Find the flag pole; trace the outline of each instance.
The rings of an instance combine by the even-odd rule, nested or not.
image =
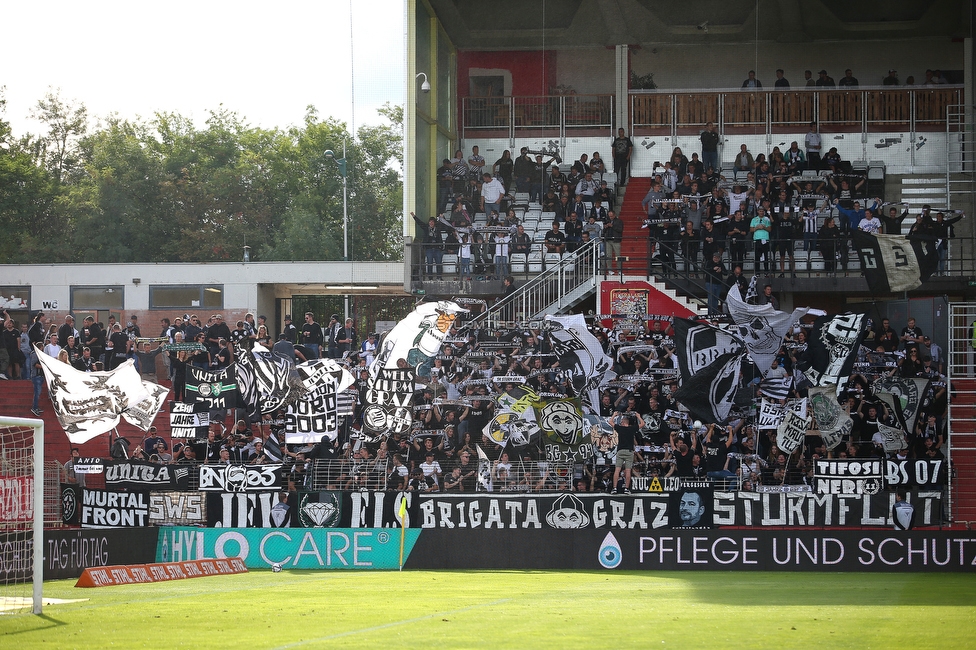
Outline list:
[[[407,506],[405,493],[401,493],[401,501],[399,511],[399,515],[401,527],[399,558],[399,570],[402,572],[404,564],[404,550],[405,542],[406,520]]]

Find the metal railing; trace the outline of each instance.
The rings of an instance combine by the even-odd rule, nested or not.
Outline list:
[[[825,129],[867,132],[901,130],[910,131],[943,131],[946,127],[946,108],[962,101],[963,86],[926,86],[917,88],[884,87],[845,89],[792,88],[784,90],[753,90],[733,89],[698,92],[676,91],[632,91],[631,96],[631,131],[646,134],[656,132],[672,135],[698,133],[706,122],[714,122],[719,131],[747,129],[759,132],[805,131],[814,120]]]
[[[946,455],[951,467],[948,509],[953,520],[959,522],[976,522],[976,349],[974,345],[973,326],[976,321],[976,303],[949,303],[949,320],[948,377],[950,384],[947,422],[948,440]]]
[[[550,265],[533,277],[511,294],[492,305],[478,318],[492,327],[497,327],[500,322],[524,321],[538,318],[547,313],[559,313],[595,290],[598,274],[607,272],[601,252],[601,242],[591,241],[582,245],[574,252],[561,256],[558,262]]]
[[[482,136],[485,131],[503,131],[509,139],[514,139],[517,133],[543,130],[554,131],[553,137],[565,138],[568,132],[584,129],[604,131],[607,136],[612,132],[614,117],[614,95],[550,95],[541,96],[462,97],[461,130],[463,138]]]

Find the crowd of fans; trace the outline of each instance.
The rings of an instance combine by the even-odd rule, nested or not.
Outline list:
[[[430,377],[418,378],[413,400],[413,429],[376,438],[363,431],[362,414],[376,338],[371,334],[360,344],[350,323],[340,327],[337,314],[324,329],[309,314],[301,331],[288,320],[273,351],[295,362],[328,356],[347,366],[357,381],[340,398],[340,406],[352,415],[340,418],[339,436],[312,444],[286,445],[284,411],[249,421],[242,411],[214,412],[207,440],[168,440],[151,429],[146,438],[123,455],[156,463],[284,463],[291,489],[402,489],[424,491],[546,491],[550,490],[607,491],[627,486],[615,482],[613,446],[604,429],[591,438],[593,454],[564,463],[547,456],[544,437],[511,437],[501,445],[490,435],[500,396],[526,387],[547,398],[579,395],[573,372],[561,368],[544,332],[530,329],[505,333],[469,330],[466,337],[454,331],[432,363]],[[873,323],[858,356],[855,372],[838,400],[855,422],[849,437],[833,450],[826,449],[817,429],[809,429],[802,450],[788,455],[777,448],[774,429],[759,429],[757,409],[762,397],[758,371],[744,370],[740,379],[741,409],[726,423],[697,422],[673,396],[678,387],[675,347],[669,322],[653,321],[649,330],[593,326],[594,333],[614,362],[617,379],[600,388],[597,411],[617,429],[623,451],[633,445],[632,478],[676,477],[709,480],[748,491],[762,485],[811,484],[815,459],[832,457],[944,458],[947,401],[944,352],[911,319],[898,330],[886,319]],[[932,379],[920,401],[918,423],[899,452],[885,452],[878,425],[900,426],[889,405],[875,394],[875,381],[891,376]],[[210,366],[213,357],[233,361],[233,354],[221,358],[220,351],[264,340],[261,320],[229,342],[223,339],[223,320],[216,314],[204,328],[195,316],[162,321],[161,340],[176,343],[187,338],[201,340],[203,348],[189,362]],[[788,336],[766,377],[793,377],[787,400],[804,397],[809,384],[798,369],[807,356],[808,327],[799,324]],[[70,352],[59,345],[55,329],[40,318],[43,353],[63,357]],[[185,349],[165,353],[175,387]],[[155,359],[137,354],[145,373],[155,368]],[[218,353],[211,355],[211,340],[216,338]],[[65,338],[87,336],[83,331]]]
[[[787,147],[754,154],[743,143],[730,164],[723,167],[719,159],[720,136],[709,122],[700,135],[701,151],[688,157],[676,146],[667,160],[654,163],[651,188],[641,201],[647,217],[642,227],[648,231],[650,262],[662,264],[662,274],[682,273],[704,278],[709,287],[710,306],[717,312],[721,287],[731,284],[736,267],[762,275],[785,277],[809,270],[832,275],[852,270],[851,233],[856,230],[878,234],[903,234],[922,243],[925,251],[939,258],[938,273],[946,273],[949,243],[961,214],[934,210],[928,204],[912,216],[907,205],[884,200],[883,196],[868,196],[867,170],[855,169],[832,147],[826,150],[815,122],[801,142],[794,141]],[[590,241],[598,241],[611,270],[624,236],[624,223],[617,215],[615,186],[625,183],[633,144],[621,128],[612,143],[614,176],[607,176],[608,168],[600,153],[584,154],[565,171],[556,162],[522,148],[516,160],[507,149],[490,167],[475,145],[466,160],[461,149],[438,170],[440,193],[438,215],[425,220],[417,218],[417,241],[424,249],[423,276],[442,280],[444,255],[457,255],[456,273],[463,279],[501,279],[510,274],[511,255],[538,250],[545,253],[571,253]],[[546,221],[544,238],[524,229],[525,206],[515,198],[524,191],[530,202],[537,202]],[[903,222],[911,218],[910,227],[903,229]],[[486,215],[477,223],[477,213]]]

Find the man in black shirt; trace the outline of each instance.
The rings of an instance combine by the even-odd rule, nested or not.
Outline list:
[[[633,463],[635,440],[638,431],[645,426],[643,419],[637,412],[622,415],[617,411],[610,422],[618,436],[618,442],[613,481],[612,494],[616,494],[622,467],[624,472],[623,494],[631,494],[630,485]]]
[[[628,180],[629,164],[632,152],[634,146],[632,140],[626,136],[626,132],[623,128],[619,128],[617,137],[613,140],[611,145],[613,156],[614,171],[617,175],[617,185],[624,186]]]
[[[559,221],[553,221],[552,229],[546,233],[544,242],[545,244],[547,253],[564,253],[566,249],[565,238],[564,234],[559,230]]]
[[[320,354],[320,350],[323,340],[323,334],[321,326],[315,322],[314,315],[311,311],[305,314],[305,323],[302,328],[302,342],[304,346],[308,348],[313,358],[319,358]]]
[[[294,325],[290,314],[284,316],[284,327],[282,333],[285,337],[286,340],[293,344],[297,343],[298,331],[295,325]]]

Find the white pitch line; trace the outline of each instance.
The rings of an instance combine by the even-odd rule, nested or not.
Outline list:
[[[294,643],[276,647],[272,650],[284,650],[322,641],[330,640],[352,635],[362,634],[402,625],[406,625],[427,620],[435,617],[456,614],[484,607],[488,607],[510,601],[506,598],[453,610],[432,613],[424,616],[398,621],[376,626],[343,632],[337,634],[310,639],[305,640]]]

